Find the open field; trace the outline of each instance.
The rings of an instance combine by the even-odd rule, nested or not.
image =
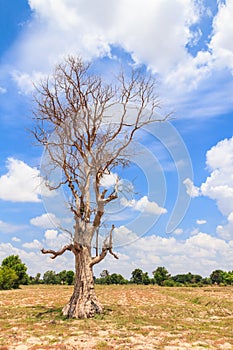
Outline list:
[[[139,286],[135,285],[117,286],[96,286],[97,293],[105,307],[105,313],[93,319],[83,320],[66,320],[61,315],[61,309],[71,295],[72,287],[66,286],[25,286],[18,290],[8,291],[0,291],[0,350],[7,350],[15,349],[19,350],[60,349],[58,350],[91,349],[171,349],[233,349],[233,287],[176,288],[152,286]]]

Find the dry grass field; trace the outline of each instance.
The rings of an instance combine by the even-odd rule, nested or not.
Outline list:
[[[105,307],[105,314],[97,316],[93,319],[81,320],[68,320],[61,316],[61,309],[71,295],[72,287],[66,286],[42,286],[25,286],[18,290],[8,291],[0,291],[0,350],[7,350],[15,349],[19,350],[54,349],[64,350],[85,349],[89,350],[94,349],[168,349],[233,349],[233,287],[176,288],[152,286],[137,286],[133,285],[119,286],[96,286],[97,293]]]

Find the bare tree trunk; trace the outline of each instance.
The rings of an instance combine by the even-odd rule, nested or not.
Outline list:
[[[70,299],[69,303],[63,308],[63,314],[71,318],[92,318],[95,314],[99,314],[103,312],[103,308],[96,296],[94,288],[94,284],[93,273],[91,263],[91,257],[89,249],[87,247],[83,247],[75,256],[75,264],[76,274],[73,294]]]

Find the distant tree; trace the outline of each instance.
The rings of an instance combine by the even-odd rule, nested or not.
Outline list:
[[[54,272],[56,271],[48,270],[50,271],[46,271],[43,276],[43,282],[46,284],[60,284],[60,280],[56,273]]]
[[[31,276],[29,278],[29,283],[32,284],[40,284],[44,282],[41,280],[41,273],[37,273],[35,277]]]
[[[142,275],[142,284],[147,285],[151,283],[151,281],[149,277],[148,272],[144,272]]]
[[[211,277],[206,277],[202,279],[202,284],[205,285],[211,285],[212,283],[211,279],[209,278]]]
[[[224,276],[224,282],[229,285],[233,285],[233,271],[228,271],[230,272],[226,272]]]
[[[141,269],[138,268],[132,271],[132,276],[130,280],[133,283],[138,284],[142,284],[143,272]]]
[[[74,284],[74,280],[75,276],[74,271],[70,270],[68,272],[67,270],[66,277],[66,282],[68,285],[72,285]]]
[[[127,283],[127,279],[126,281],[123,276],[119,274],[114,273],[106,277],[107,282],[109,279],[110,283],[111,284],[125,284]]]
[[[16,273],[13,269],[6,266],[1,266],[0,269],[0,290],[6,290],[14,288],[17,288],[18,284],[17,285],[18,277]]]
[[[136,269],[132,272],[132,276],[130,280],[132,282],[130,283],[141,284],[148,284],[150,283],[150,279],[147,272],[144,273],[141,269],[138,268]]]
[[[66,270],[64,270],[56,274],[55,281],[56,279],[56,284],[66,284]]]
[[[176,283],[185,284],[185,285],[192,284],[198,284],[202,283],[203,277],[197,274],[195,274],[195,275],[189,272],[190,273],[184,274],[179,274],[171,277]]]
[[[118,284],[122,285],[123,284],[127,284],[128,282],[123,276],[119,274],[114,273],[112,274],[105,275],[105,277],[97,278],[95,279],[95,283],[98,284],[108,284],[106,285],[114,284]],[[102,275],[102,274],[103,273],[99,274]]]
[[[2,261],[2,267],[7,267],[15,271],[17,278],[14,283],[12,287],[13,288],[19,288],[19,285],[22,284],[28,284],[29,280],[29,278],[26,272],[27,270],[27,268],[25,264],[23,263],[22,262],[18,255],[11,255],[7,257]]]
[[[57,277],[56,279],[58,284],[63,284],[72,285],[74,281],[74,272],[70,270],[71,271],[64,270],[60,272],[59,272],[56,277]]]
[[[212,282],[212,284],[218,284],[218,285],[224,282],[224,271],[220,270],[215,270],[211,273],[210,278]]]
[[[157,267],[155,271],[153,271],[154,281],[156,284],[160,285],[160,286],[164,284],[164,281],[169,280],[171,276],[165,267]]]

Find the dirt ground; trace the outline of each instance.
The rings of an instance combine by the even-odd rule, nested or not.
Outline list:
[[[62,306],[68,301],[72,291],[72,287],[66,286],[41,286],[23,286],[20,290],[8,291],[0,291],[0,350],[41,350],[50,349],[67,350],[84,349],[88,350],[95,349],[119,349],[123,350],[130,349],[163,349],[167,350],[186,349],[233,349],[233,287],[214,287],[210,286],[199,288],[175,288],[152,286],[137,286],[133,285],[119,286],[96,286],[97,293],[105,308],[104,314],[88,320],[68,320],[61,315]]]

